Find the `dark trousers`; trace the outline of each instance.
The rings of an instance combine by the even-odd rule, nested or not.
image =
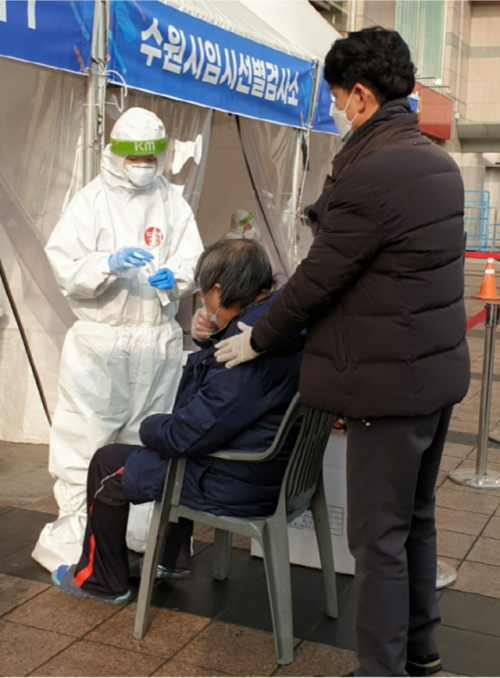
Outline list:
[[[435,590],[436,574],[435,485],[452,411],[449,407],[427,416],[348,421],[347,458],[348,534],[350,549],[356,561],[355,584],[356,630],[359,668],[355,674],[363,676],[406,676],[405,665],[408,654],[425,655],[436,651],[433,633],[440,621]]]
[[[115,596],[124,594],[129,588],[128,554],[126,544],[126,533],[129,510],[129,504],[123,493],[121,479],[125,462],[128,457],[137,447],[123,444],[106,445],[97,451],[90,463],[87,482],[87,501],[88,517],[82,554],[76,568],[75,583],[89,593],[98,595],[103,594]],[[169,523],[163,553],[159,563],[169,567],[190,567],[190,544],[193,526],[192,521],[180,518],[179,523]]]

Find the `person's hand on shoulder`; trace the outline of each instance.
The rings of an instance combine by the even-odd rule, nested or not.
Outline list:
[[[230,369],[240,364],[254,359],[260,355],[252,346],[251,339],[252,327],[249,326],[242,322],[238,322],[238,328],[242,333],[219,342],[216,346],[217,350],[215,354],[217,362],[222,363],[226,363],[226,368]]]

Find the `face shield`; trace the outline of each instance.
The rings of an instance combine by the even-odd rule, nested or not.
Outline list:
[[[244,210],[238,210],[232,215],[231,222],[231,232],[240,238],[253,239],[257,239],[259,236],[259,232],[252,214]]]
[[[106,183],[113,187],[119,186],[123,188],[134,189],[146,189],[164,172],[167,146],[167,138],[164,126],[161,120],[153,113],[144,109],[135,107],[125,112],[115,124],[111,133],[110,142],[105,150],[101,170],[101,175]]]

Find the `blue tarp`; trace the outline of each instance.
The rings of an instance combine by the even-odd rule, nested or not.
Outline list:
[[[306,127],[309,118],[314,74],[314,63],[291,56],[240,36],[158,2],[144,1],[115,0],[111,4],[109,45],[110,61],[109,68],[121,74],[128,86],[204,106],[246,116],[297,127]],[[110,72],[109,79],[117,83],[121,80]]]
[[[82,0],[0,0],[0,55],[63,70],[84,73],[89,69],[94,8],[94,2]]]

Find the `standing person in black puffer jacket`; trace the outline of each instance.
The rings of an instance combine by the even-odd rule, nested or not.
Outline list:
[[[436,572],[435,485],[453,406],[466,396],[470,373],[463,294],[462,255],[464,195],[459,169],[448,154],[422,136],[406,98],[413,91],[415,69],[407,46],[397,32],[373,27],[337,40],[326,57],[325,78],[336,98],[334,119],[345,145],[333,161],[333,171],[318,205],[318,232],[309,253],[274,304],[252,329],[240,324],[241,334],[220,343],[217,359],[231,367],[271,350],[276,351],[282,342],[307,327],[307,341],[302,364],[300,389],[304,404],[347,417],[348,537],[356,563],[356,627],[360,676],[432,675],[441,668],[433,633],[440,620],[435,593]]]

